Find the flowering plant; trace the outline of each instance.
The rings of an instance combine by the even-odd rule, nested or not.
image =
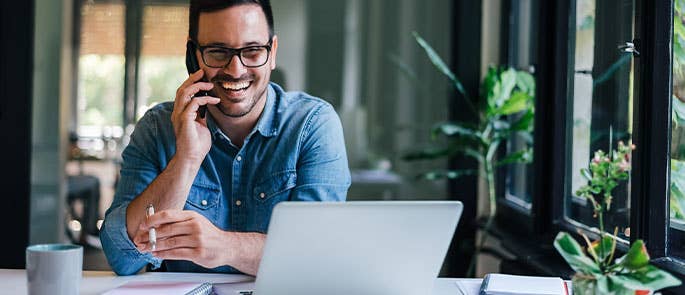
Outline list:
[[[612,235],[606,232],[604,228],[604,214],[611,209],[612,192],[619,182],[628,178],[631,167],[630,160],[631,151],[635,149],[634,145],[629,145],[619,142],[617,150],[613,150],[608,153],[598,150],[594,155],[588,168],[581,169],[582,175],[589,181],[576,192],[578,196],[586,198],[592,205],[594,217],[598,218],[600,235],[597,241],[591,242],[586,235],[581,234],[588,246],[584,249],[566,232],[560,232],[555,239],[554,246],[561,255],[576,273],[573,278],[573,288],[574,294],[640,294],[668,287],[680,285],[681,281],[666,272],[648,263],[650,259],[643,241],[639,240],[633,242],[627,253],[619,258],[615,259],[617,228]]]

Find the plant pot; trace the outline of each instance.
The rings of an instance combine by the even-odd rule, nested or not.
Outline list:
[[[608,292],[609,293],[600,291],[597,281],[595,277],[583,274],[575,274],[572,279],[572,294],[575,295],[642,295],[650,295],[654,293],[646,290],[635,290],[626,288],[622,288]]]

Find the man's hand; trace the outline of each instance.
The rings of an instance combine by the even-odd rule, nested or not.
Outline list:
[[[156,228],[157,242],[153,255],[163,259],[188,260],[207,268],[213,268],[228,264],[231,251],[228,247],[228,232],[222,231],[201,215],[195,211],[165,210],[152,215],[148,220],[142,223],[134,241],[140,251],[151,251],[148,236],[149,229],[152,227]]]
[[[172,114],[171,118],[176,138],[176,155],[195,162],[201,162],[209,151],[211,147],[211,135],[206,125],[206,118],[200,118],[197,112],[200,106],[209,104],[214,105],[220,102],[219,98],[207,96],[199,97],[193,97],[197,92],[210,90],[215,86],[211,83],[207,82],[199,82],[202,78],[204,74],[203,70],[200,70],[190,75],[177,90]]]
[[[155,250],[151,253],[160,259],[183,260],[191,261],[206,268],[213,268],[225,265],[229,265],[247,274],[256,275],[266,235],[258,233],[240,233],[223,231],[215,226],[203,216],[194,211],[184,210],[164,210],[153,215],[146,221],[142,223],[133,241],[140,251],[149,252],[151,247],[149,243],[148,234],[150,228],[156,228],[157,241]]]

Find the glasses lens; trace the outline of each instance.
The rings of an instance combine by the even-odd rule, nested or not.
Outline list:
[[[205,62],[207,66],[212,67],[222,67],[229,62],[230,58],[232,57],[230,52],[227,49],[221,48],[208,47],[203,53],[204,62]]]
[[[265,64],[268,58],[268,52],[267,48],[263,47],[246,47],[241,52],[241,59],[244,65],[248,67],[257,67]]]

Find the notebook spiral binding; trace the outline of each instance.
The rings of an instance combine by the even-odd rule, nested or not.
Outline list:
[[[187,293],[187,295],[211,295],[213,290],[212,289],[212,284],[208,283],[204,283],[198,287]]]

